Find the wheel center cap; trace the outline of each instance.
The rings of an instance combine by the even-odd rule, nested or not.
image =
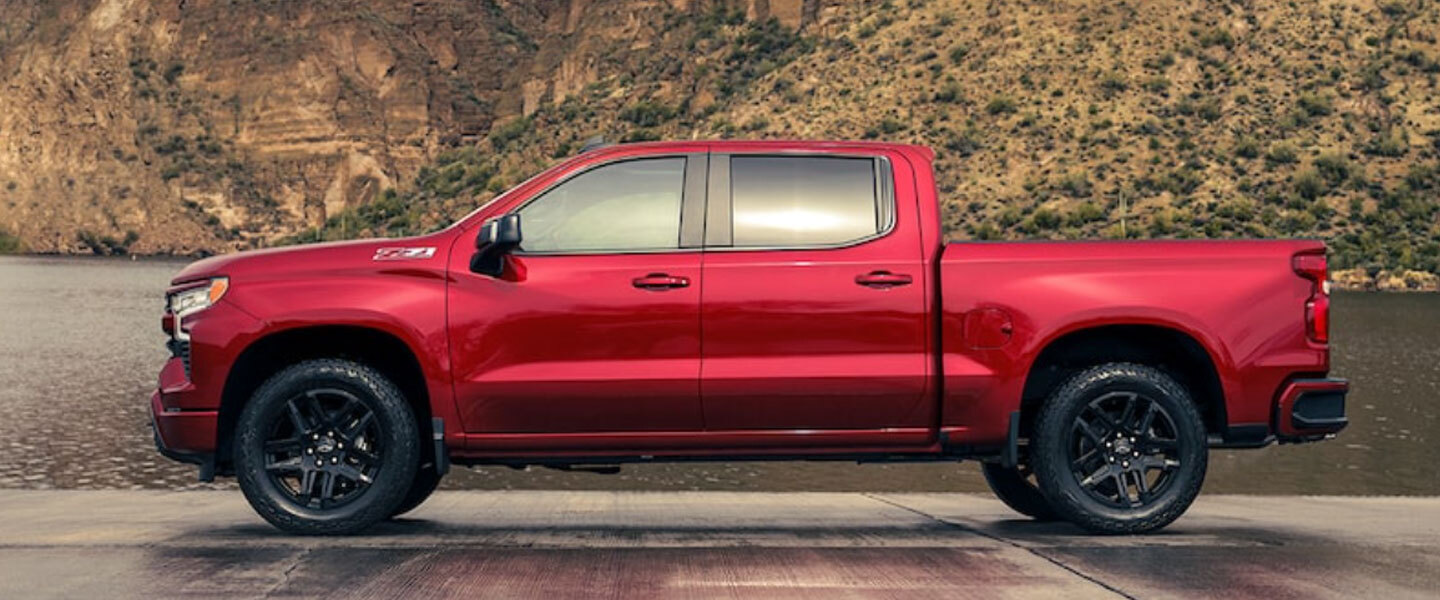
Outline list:
[[[334,441],[328,438],[324,438],[317,443],[316,451],[320,453],[330,453],[335,447]]]
[[[1114,448],[1114,453],[1121,455],[1126,455],[1131,453],[1132,451],[1130,444],[1125,440],[1120,440],[1115,443]]]

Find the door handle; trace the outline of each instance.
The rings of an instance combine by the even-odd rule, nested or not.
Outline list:
[[[855,281],[858,285],[882,289],[900,286],[907,285],[913,282],[913,278],[909,275],[905,274],[896,274],[888,271],[880,270],[856,276]]]
[[[688,287],[689,281],[688,277],[674,276],[663,273],[652,273],[645,276],[636,278],[632,280],[632,285],[637,288],[654,291],[664,291],[669,289],[682,288]]]

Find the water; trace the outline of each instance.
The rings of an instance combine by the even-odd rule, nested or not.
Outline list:
[[[20,257],[0,257],[0,487],[41,488],[230,488],[234,483],[198,484],[194,468],[173,463],[155,453],[147,420],[147,399],[166,355],[159,326],[163,291],[171,276],[185,264],[178,261]],[[1440,295],[1337,294],[1334,302],[1336,347],[1333,374],[1351,378],[1353,388],[1348,407],[1352,425],[1336,440],[1318,444],[1213,453],[1207,492],[1286,494],[1440,494],[1440,466],[1434,444],[1440,434]],[[974,463],[866,465],[839,463],[634,464],[615,476],[536,470],[521,472],[502,467],[454,470],[444,485],[449,488],[831,491],[985,491]]]

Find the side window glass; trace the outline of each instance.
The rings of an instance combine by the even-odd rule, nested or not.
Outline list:
[[[882,210],[877,182],[876,161],[869,158],[754,156],[732,156],[730,160],[733,221],[733,246],[738,247],[797,247],[841,244],[874,235],[888,227],[889,210]]]
[[[533,252],[591,252],[679,249],[680,222],[686,160],[683,156],[626,161],[597,167],[572,178],[546,192],[519,210],[523,238],[521,250]]]

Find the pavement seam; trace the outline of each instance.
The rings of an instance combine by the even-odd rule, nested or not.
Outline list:
[[[281,575],[280,579],[276,584],[266,591],[263,597],[268,598],[274,597],[276,593],[280,592],[289,582],[292,574],[314,550],[313,546],[309,547],[305,547],[293,558],[292,562],[284,571]]]
[[[970,526],[945,519],[926,512],[871,493],[861,493],[860,495],[875,501],[900,509],[936,522],[946,526],[969,532],[1023,551],[1037,557],[1103,589],[1128,600],[1137,600],[1136,597],[1121,590],[1120,589],[1044,553],[1035,548],[1029,547],[996,535],[991,534]]]

